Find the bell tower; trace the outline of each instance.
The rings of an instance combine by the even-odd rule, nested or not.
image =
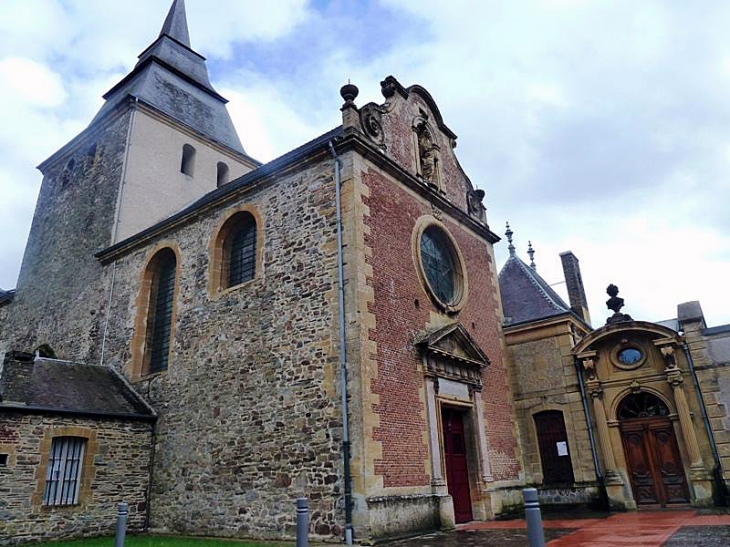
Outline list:
[[[10,350],[32,351],[41,344],[49,344],[60,358],[91,362],[99,361],[109,289],[114,265],[103,267],[93,255],[155,224],[222,185],[260,165],[245,153],[227,110],[226,101],[211,85],[205,58],[191,49],[184,0],[174,0],[157,39],[141,53],[133,70],[104,95],[105,102],[88,127],[39,166],[43,179],[14,299],[8,306],[6,321],[0,327],[0,354]]]

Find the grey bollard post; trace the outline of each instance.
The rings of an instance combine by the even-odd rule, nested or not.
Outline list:
[[[525,505],[525,516],[530,547],[545,547],[545,542],[540,507],[539,505],[537,489],[533,488],[525,488],[523,491],[523,497]]]
[[[126,527],[128,515],[128,505],[125,501],[118,504],[117,522],[116,527],[115,543],[115,547],[124,547],[126,531]]]
[[[307,497],[301,497],[296,500],[297,525],[296,540],[296,547],[308,547],[308,526],[309,528],[308,506]]]

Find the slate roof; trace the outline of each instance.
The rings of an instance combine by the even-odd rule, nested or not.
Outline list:
[[[509,325],[542,319],[563,314],[570,313],[570,308],[537,272],[528,266],[519,258],[513,254],[508,259],[498,275],[505,325]]]
[[[101,118],[130,96],[162,112],[206,136],[240,153],[245,153],[226,107],[227,100],[218,94],[210,83],[205,58],[191,49],[183,0],[174,0],[158,38],[139,56],[139,60],[133,71],[113,87],[103,98],[107,100],[91,123]]]
[[[123,417],[133,419],[152,420],[156,418],[155,413],[119,374],[110,367],[74,363],[52,359],[31,357],[23,359],[9,359],[4,363],[0,377],[0,410],[15,409],[22,409],[51,412]]]

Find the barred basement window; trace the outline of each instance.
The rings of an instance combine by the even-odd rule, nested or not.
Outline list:
[[[223,246],[224,258],[224,278],[227,287],[232,287],[255,278],[256,254],[256,224],[253,216],[247,213],[241,213],[231,218],[231,228],[225,239]]]
[[[146,369],[149,374],[167,369],[168,365],[170,348],[176,273],[176,255],[171,249],[167,248],[158,252],[151,262],[153,270],[147,320]]]
[[[43,501],[44,506],[65,506],[78,504],[81,479],[81,471],[86,439],[79,437],[57,437],[53,439],[46,476],[46,480]]]

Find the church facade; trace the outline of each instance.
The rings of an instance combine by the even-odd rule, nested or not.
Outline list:
[[[505,357],[493,245],[499,239],[488,226],[482,192],[475,190],[453,153],[457,137],[444,122],[433,98],[422,86],[403,87],[393,76],[382,81],[383,103],[357,106],[355,86],[343,86],[342,125],[264,166],[246,155],[225,109],[225,101],[210,84],[204,59],[190,48],[183,0],[175,0],[158,39],[142,53],[133,71],[105,95],[106,102],[89,127],[40,166],[44,178],[17,289],[0,299],[0,349],[6,354],[0,384],[1,452],[8,456],[0,472],[18,491],[4,508],[1,545],[47,537],[50,526],[61,536],[101,533],[113,527],[114,503],[128,499],[132,529],[237,537],[283,537],[293,535],[295,497],[308,496],[313,535],[369,540],[489,518],[519,508],[520,456]],[[78,371],[65,404],[48,404],[34,389],[69,369]],[[114,374],[85,405],[73,403],[80,381],[100,369]],[[112,447],[123,440],[103,427],[133,429],[135,460]],[[104,469],[124,469],[127,464],[138,470],[114,476],[103,486]],[[31,421],[42,436],[29,442],[21,424]],[[62,494],[26,496],[26,492],[47,490],[57,483]],[[102,403],[110,398],[121,401],[112,409]]]

